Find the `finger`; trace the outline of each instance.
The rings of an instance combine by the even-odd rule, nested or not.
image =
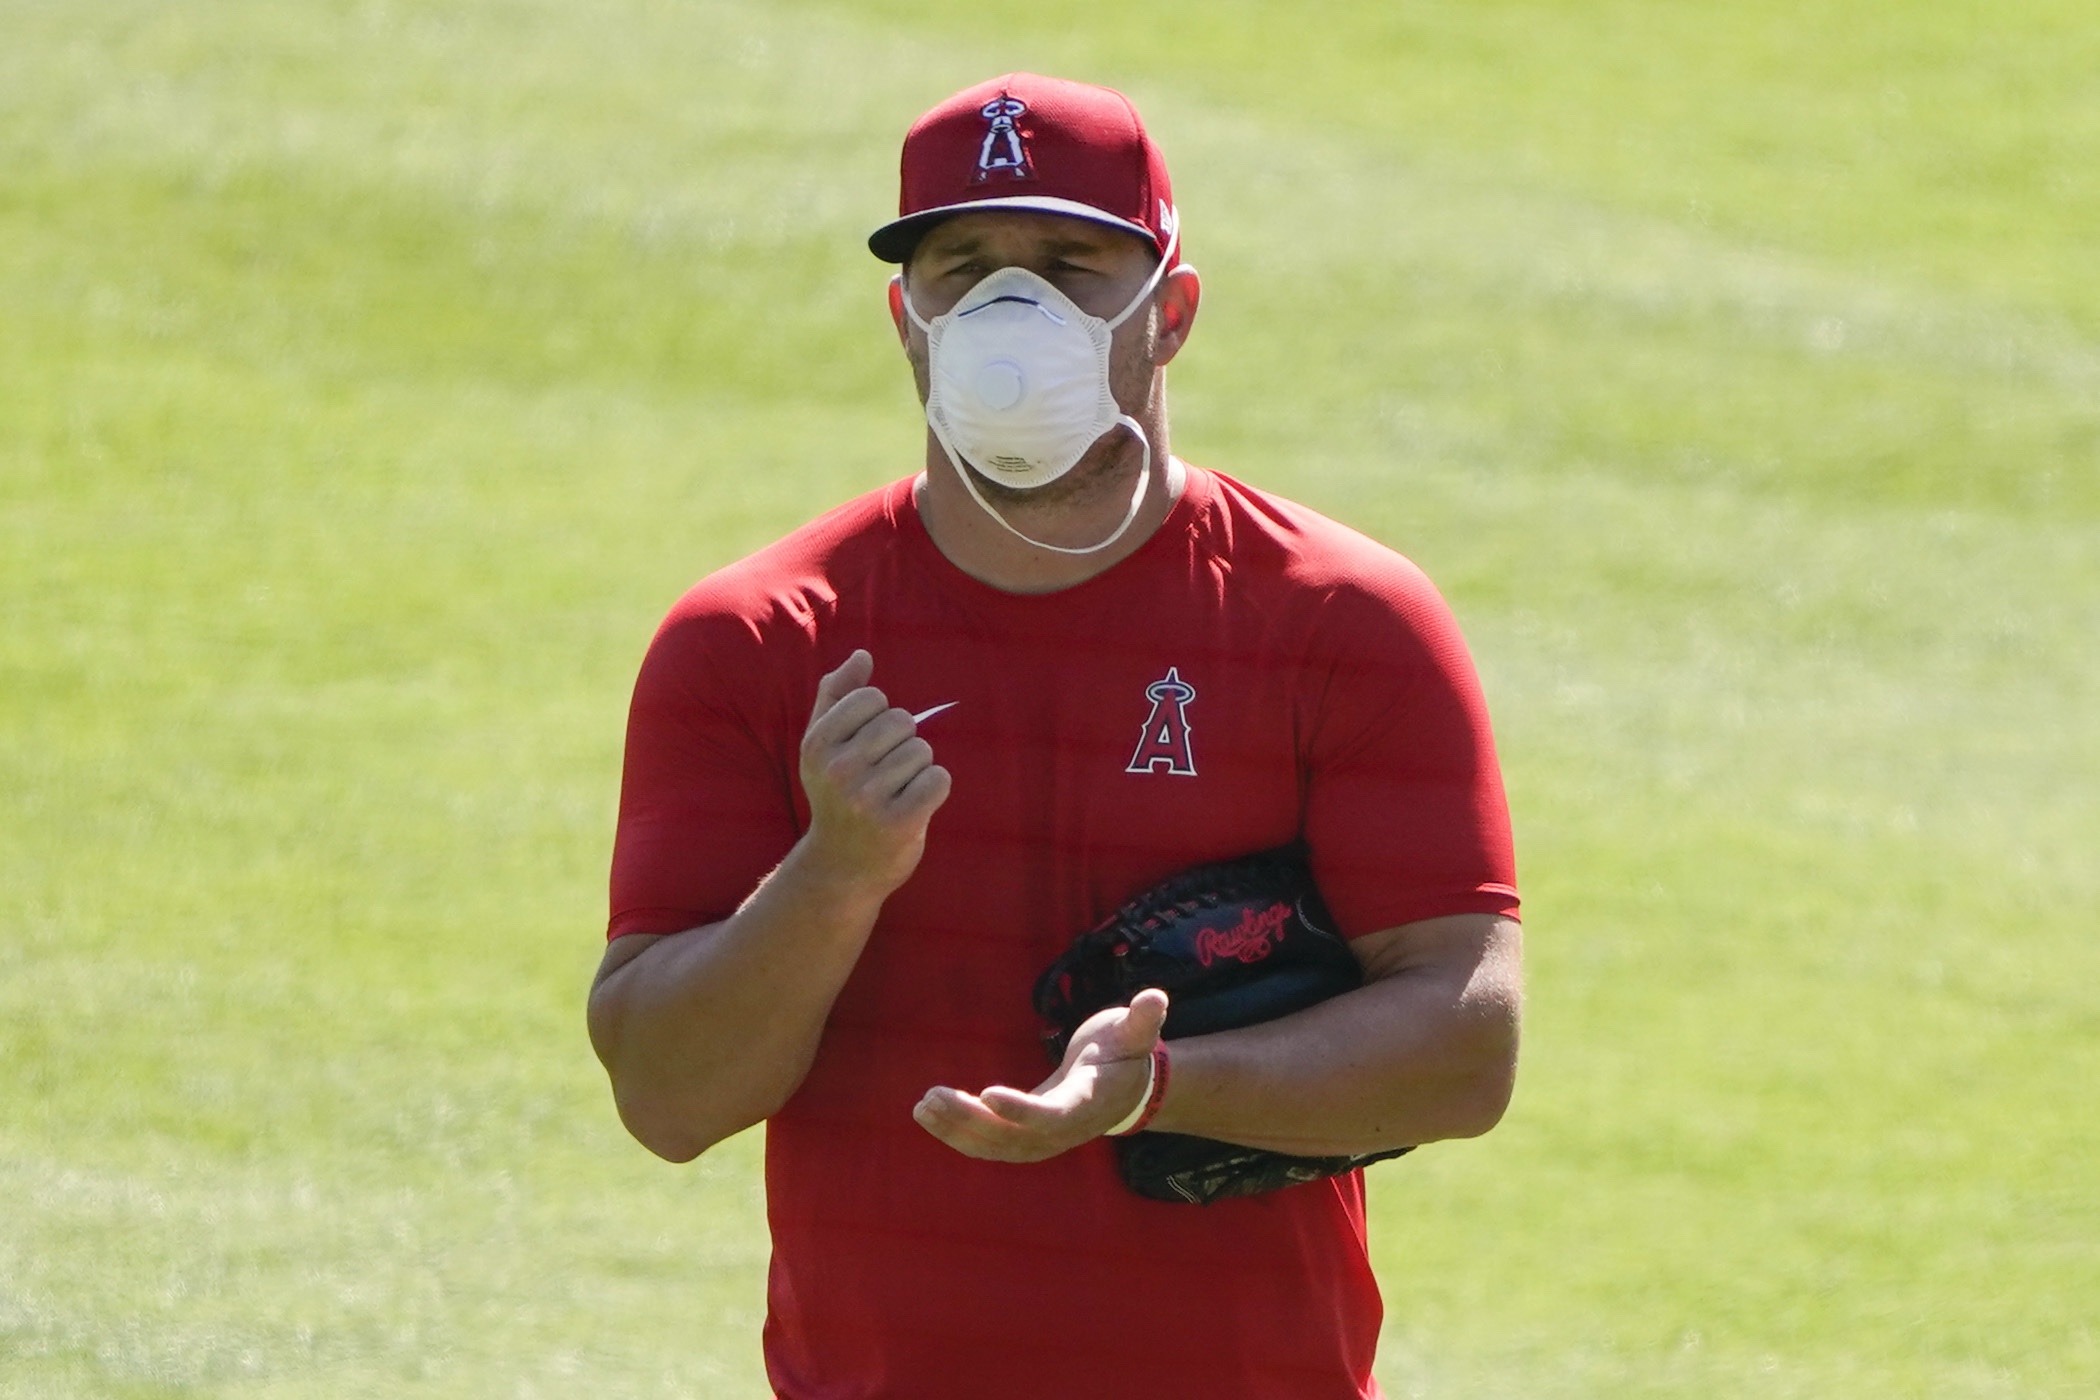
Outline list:
[[[926,1130],[957,1151],[979,1159],[1013,1162],[1038,1162],[1057,1155],[1096,1134],[1075,1125],[1069,1115],[1045,1112],[1037,1124],[1020,1124],[995,1111],[988,1100],[1009,1096],[1028,1099],[1018,1091],[998,1086],[978,1096],[943,1087],[930,1090],[914,1111],[914,1117]]]
[[[952,790],[953,782],[951,772],[937,763],[916,774],[894,800],[893,807],[900,815],[917,820],[928,820],[934,811],[944,804]]]
[[[981,1103],[993,1114],[1005,1123],[1033,1132],[1043,1132],[1059,1126],[1075,1105],[1072,1101],[1078,1098],[1077,1092],[1068,1087],[1070,1080],[1051,1089],[1049,1094],[1030,1093],[1004,1086],[987,1087],[978,1097]]]
[[[820,678],[811,712],[811,726],[842,698],[866,684],[873,674],[872,654],[864,649],[856,649],[837,668]]]
[[[933,750],[925,740],[916,736],[908,736],[876,761],[869,771],[868,786],[885,801],[893,803],[919,774],[932,766]]]
[[[1039,1135],[998,1116],[979,1097],[944,1087],[929,1090],[913,1110],[914,1118],[926,1131],[956,1151],[979,1159],[1018,1162],[1038,1161],[1057,1154],[1064,1145],[1044,1142]]]
[[[864,686],[845,693],[826,710],[814,716],[805,733],[803,744],[805,751],[827,751],[852,740],[867,723],[891,708],[883,691],[871,686]]]
[[[914,740],[916,732],[908,712],[896,707],[886,707],[869,717],[845,738],[834,750],[833,758],[858,765],[872,774],[893,756],[898,749]],[[931,762],[931,748],[926,746],[926,761]],[[905,779],[901,778],[895,786],[901,787]]]
[[[937,1086],[928,1090],[913,1110],[914,1117],[923,1124],[955,1128],[974,1123],[986,1127],[997,1127],[1000,1121],[977,1096],[945,1086]]]
[[[989,1087],[978,1096],[981,1104],[1003,1122],[1046,1143],[1068,1145],[1098,1134],[1099,1126],[1128,1111],[1119,1101],[1142,1091],[1128,1082],[1143,1079],[1134,1061],[1126,1065],[1119,1063],[1112,1075],[1088,1073],[1067,1077],[1030,1093],[1004,1086]]]
[[[876,714],[843,743],[824,748],[820,733],[806,742],[805,776],[872,816],[887,814],[910,780],[932,763],[932,748],[912,735],[909,717],[894,707]]]

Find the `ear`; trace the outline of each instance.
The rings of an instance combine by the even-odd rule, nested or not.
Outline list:
[[[888,306],[900,343],[908,346],[909,334],[909,323],[905,313],[903,275],[900,271],[890,279],[887,290]]]
[[[1156,296],[1159,329],[1155,358],[1157,364],[1162,366],[1170,362],[1186,342],[1200,306],[1201,294],[1200,276],[1191,265],[1181,264],[1165,275]]]

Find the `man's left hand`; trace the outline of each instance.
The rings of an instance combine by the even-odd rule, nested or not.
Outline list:
[[[966,1156],[995,1161],[1034,1162],[1051,1158],[1105,1133],[1131,1114],[1148,1090],[1151,1057],[1168,1009],[1166,993],[1147,989],[1126,1006],[1099,1011],[1076,1030],[1059,1067],[1031,1092],[995,1085],[974,1094],[944,1086],[931,1088],[913,1109],[914,1119],[935,1137]]]

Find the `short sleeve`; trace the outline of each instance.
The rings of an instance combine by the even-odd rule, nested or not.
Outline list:
[[[657,634],[641,667],[631,704],[611,874],[609,939],[632,933],[669,934],[728,917],[789,850],[798,836],[792,772],[795,753],[757,680],[759,642],[740,619],[674,614]]]
[[[1486,708],[1472,660],[1448,606],[1420,570],[1394,554],[1385,567],[1358,574],[1328,597],[1319,634],[1326,685],[1309,745],[1306,832],[1317,880],[1343,931],[1352,937],[1428,918],[1463,913],[1516,915],[1518,905],[1509,817]]]

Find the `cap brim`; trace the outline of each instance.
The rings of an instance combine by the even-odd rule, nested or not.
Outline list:
[[[958,203],[918,212],[886,224],[869,236],[867,245],[877,258],[896,265],[908,261],[921,238],[936,224],[958,215],[992,209],[1013,209],[1058,214],[1128,231],[1156,248],[1157,242],[1153,229],[1078,201],[1048,196],[1003,196]]]

